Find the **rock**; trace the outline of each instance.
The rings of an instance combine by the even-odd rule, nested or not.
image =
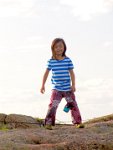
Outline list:
[[[5,118],[8,116],[6,114],[0,113],[0,122],[5,122]]]
[[[18,128],[28,128],[39,127],[39,124],[38,123],[33,117],[24,115],[12,114],[8,115],[7,116],[5,119],[5,121],[7,125],[7,126],[9,129]]]
[[[5,122],[5,118],[8,116],[6,114],[0,113],[0,128]]]
[[[19,124],[23,126],[18,127],[20,128],[9,130],[0,130],[0,150],[113,150],[113,119],[103,122],[102,120],[95,123],[93,121],[89,123],[88,122],[85,124],[85,128],[76,128],[75,126],[71,125],[62,124],[58,124],[53,127],[53,130],[47,130],[43,127],[39,128],[31,128],[23,129],[27,127],[22,124]],[[33,118],[28,116],[11,114],[6,117],[5,122],[9,124],[7,119],[14,122],[15,124],[14,128],[18,123],[17,121],[22,121],[22,119],[24,120],[25,124],[25,125],[29,122],[26,121],[33,121],[31,120],[37,121]]]

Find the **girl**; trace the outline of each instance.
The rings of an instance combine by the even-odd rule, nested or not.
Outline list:
[[[48,60],[48,62],[46,70],[43,77],[42,85],[40,91],[42,93],[46,92],[45,91],[45,84],[50,71],[51,69],[52,71],[52,77],[51,79],[53,87],[48,110],[45,120],[45,128],[51,130],[53,125],[55,125],[55,121],[56,111],[60,102],[63,97],[66,99],[67,103],[70,107],[72,119],[72,123],[80,127],[81,123],[81,116],[77,104],[74,93],[76,91],[75,84],[75,75],[73,69],[73,64],[70,58],[66,56],[66,45],[63,39],[59,38],[55,38],[57,39],[54,39],[51,46],[52,54],[52,58]]]

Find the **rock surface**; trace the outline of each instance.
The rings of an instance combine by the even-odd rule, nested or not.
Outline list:
[[[5,118],[8,116],[6,114],[0,113],[0,128],[5,122]]]
[[[85,128],[75,128],[75,126],[71,125],[57,125],[52,129],[54,130],[47,130],[43,127],[37,126],[37,128],[28,128],[24,129],[20,128],[9,130],[0,131],[0,150],[113,150],[113,120],[103,121],[101,120],[100,122],[88,123],[85,124]]]
[[[31,128],[34,127],[32,128],[37,127],[40,125],[40,122],[37,121],[37,120],[30,116],[15,114],[11,114],[9,115],[3,114],[1,112],[0,117],[0,127],[4,126],[3,125],[7,126],[5,127],[9,129],[22,128]]]

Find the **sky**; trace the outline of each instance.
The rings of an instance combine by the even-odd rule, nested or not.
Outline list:
[[[83,120],[83,121],[97,117],[113,113],[113,37],[113,0],[47,0],[0,0],[0,113],[10,114],[12,113],[28,115],[35,117],[45,118],[51,94],[51,72],[46,83],[46,90],[45,94],[41,94],[40,91],[43,75],[46,68],[47,61],[51,56],[51,44],[54,38],[59,37],[65,40],[67,47],[66,55],[70,57],[74,65],[74,70],[76,77],[76,93],[75,91],[76,98]],[[62,99],[57,111],[56,120],[67,123],[71,123],[71,117],[70,112],[68,113],[63,112],[63,108],[66,103],[65,99]]]

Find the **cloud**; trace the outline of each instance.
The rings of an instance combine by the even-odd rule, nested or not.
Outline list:
[[[59,12],[62,14],[64,10],[67,10],[66,7],[64,8],[63,6],[69,6],[70,9],[71,7],[71,12],[74,16],[79,17],[80,20],[90,20],[93,16],[102,14],[110,12],[113,8],[113,0],[76,0],[59,0],[59,2],[57,1],[48,1],[50,2],[32,0],[0,0],[0,17],[8,17],[13,16],[11,17],[19,16],[24,17],[36,16],[40,17],[41,14],[55,14],[53,13],[58,14]]]
[[[32,9],[34,5],[34,0],[15,0],[17,1],[13,0],[0,0],[0,17],[4,17],[17,16],[26,16],[31,14],[32,13]]]
[[[97,103],[99,104],[110,103],[112,102],[113,94],[113,79],[109,78],[111,79],[107,78],[109,79],[91,79],[84,81],[77,81],[77,96],[79,100],[80,98],[80,102],[87,105],[88,104],[97,104]]]
[[[83,80],[78,80],[76,81],[77,85],[77,92],[75,93],[76,95],[76,99],[80,108],[80,110],[82,114],[83,119],[87,119],[96,117],[104,115],[110,114],[112,113],[113,101],[113,79],[111,78],[92,78],[93,79]]]
[[[85,21],[90,20],[93,16],[102,14],[107,13],[109,13],[113,8],[113,0],[84,0],[86,1],[82,0],[60,0],[60,2],[61,4],[66,5],[70,7],[71,7],[72,11],[71,11],[74,16],[79,17],[80,20],[84,20]]]
[[[35,16],[40,18],[41,16],[41,15],[49,13],[49,14],[59,12],[60,6],[58,2],[54,1],[48,1],[50,2],[43,1],[37,0],[39,1],[33,0],[0,0],[0,17],[30,17]]]
[[[104,46],[107,47],[111,47],[113,45],[113,41],[105,41]]]
[[[20,49],[24,50],[22,49],[26,50],[31,49],[32,52],[34,50],[32,49],[37,49],[38,48],[42,49],[43,48],[47,48],[48,45],[47,42],[44,42],[45,38],[44,40],[44,37],[40,36],[28,36],[30,37],[26,37],[23,41],[21,45],[16,48],[16,49]]]
[[[22,52],[27,50],[28,53],[29,49],[31,51],[33,51],[33,49],[41,48],[39,49],[47,48],[48,45],[46,41],[44,42],[45,39],[41,36],[33,36],[21,37],[21,39],[19,39],[19,40],[15,38],[16,39],[11,39],[11,37],[7,39],[6,38],[4,39],[3,40],[1,35],[0,40],[1,40],[0,47],[0,52],[3,52],[5,48],[6,50],[10,48],[11,48],[11,50],[16,52],[18,51],[15,51],[15,49],[21,51],[22,49]]]

